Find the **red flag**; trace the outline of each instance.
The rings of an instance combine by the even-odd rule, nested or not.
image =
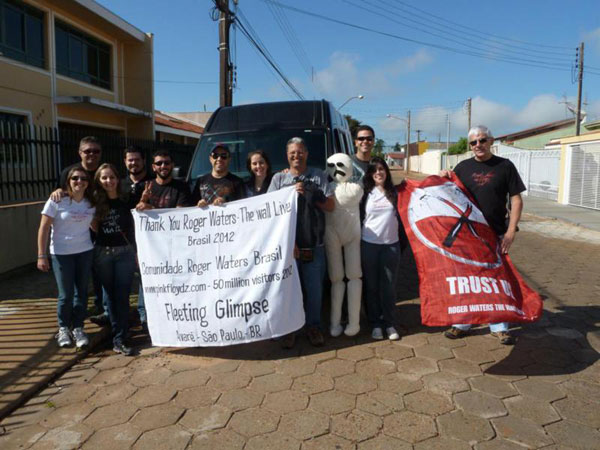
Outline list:
[[[421,313],[422,323],[429,326],[443,326],[455,324],[480,324],[504,322],[533,322],[540,318],[542,311],[542,298],[526,285],[507,255],[502,255],[497,235],[488,224],[473,199],[459,179],[453,173],[451,180],[433,175],[420,182],[408,180],[398,188],[398,208],[416,261],[420,283]]]

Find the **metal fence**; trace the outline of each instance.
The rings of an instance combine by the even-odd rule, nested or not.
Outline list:
[[[53,128],[0,122],[0,205],[20,203],[47,199],[50,192],[56,188],[61,169],[79,161],[78,149],[81,138],[90,134],[87,130],[59,130]],[[144,153],[150,171],[151,154],[158,149],[167,150],[171,153],[176,166],[180,168],[180,176],[186,175],[194,150],[194,146],[107,134],[94,133],[101,143],[103,151],[101,161],[114,164],[124,177],[126,173],[123,161],[123,151],[127,146],[134,145]]]
[[[572,205],[600,210],[600,144],[582,144],[572,146],[571,167],[571,171],[568,202]]]
[[[551,150],[541,149],[537,150],[525,149],[521,149],[501,144],[497,146],[496,155],[510,159],[516,167],[527,189],[526,195],[544,198],[556,201],[558,200],[558,194],[560,174],[560,166],[561,150]]]

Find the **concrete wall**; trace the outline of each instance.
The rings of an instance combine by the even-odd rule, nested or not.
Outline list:
[[[0,274],[4,273],[31,263],[35,263],[37,256],[37,231],[39,227],[40,219],[40,214],[45,202],[35,202],[30,204],[0,207],[0,256]]]
[[[441,152],[437,151],[428,151],[419,156],[420,160],[420,172],[431,175],[437,175],[441,168]]]

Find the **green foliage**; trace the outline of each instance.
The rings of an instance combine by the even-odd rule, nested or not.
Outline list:
[[[350,115],[349,114],[344,116],[348,122],[351,134],[353,138],[356,134],[356,130],[362,123],[358,120],[354,118]]]
[[[467,152],[467,138],[463,137],[461,137],[456,144],[451,145],[448,150],[448,154],[453,155],[458,154],[462,154]]]
[[[392,151],[395,152],[400,152],[402,151],[402,147],[400,143],[398,142],[397,141],[393,147]]]
[[[373,157],[377,156],[378,157],[384,158],[384,153],[385,141],[382,139],[376,138],[374,146],[371,155]]]

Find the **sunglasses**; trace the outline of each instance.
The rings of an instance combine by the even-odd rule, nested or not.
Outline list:
[[[83,150],[82,153],[84,153],[86,155],[96,154],[100,154],[101,151],[97,149],[89,149],[87,150]]]
[[[360,136],[362,137],[357,137],[356,140],[361,142],[364,141],[372,142],[375,139],[371,136]]]
[[[229,158],[229,154],[227,153],[219,153],[213,152],[212,154],[211,152],[211,157],[216,160],[217,159],[222,158],[220,159],[226,160]]]
[[[154,165],[159,166],[166,166],[171,165],[171,161],[161,160],[153,162]]]
[[[71,179],[69,180],[74,181],[83,181],[87,182],[88,180],[88,178],[83,176],[73,176],[69,178]]]
[[[477,139],[469,142],[469,143],[471,146],[475,146],[477,143],[482,144],[486,144],[484,143],[488,142],[488,138],[480,138],[482,139]]]

